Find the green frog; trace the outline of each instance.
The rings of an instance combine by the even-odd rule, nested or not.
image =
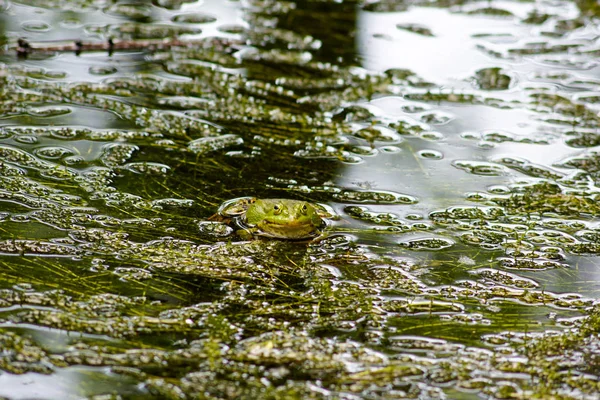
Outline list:
[[[259,199],[247,197],[227,201],[219,208],[218,215],[225,219],[233,219],[241,229],[241,234],[292,240],[303,240],[318,237],[321,230],[326,224],[323,218],[330,215],[322,207],[303,201],[284,199]]]

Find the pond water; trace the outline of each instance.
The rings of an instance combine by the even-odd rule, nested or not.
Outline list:
[[[0,0],[0,346],[0,396],[8,399],[361,398],[600,398],[600,257],[600,61],[600,8],[594,0],[480,1],[444,0],[316,1],[186,1]],[[328,211],[326,227],[317,241],[248,240],[214,215],[222,203],[243,196],[305,200]],[[16,56],[19,37],[31,46]]]

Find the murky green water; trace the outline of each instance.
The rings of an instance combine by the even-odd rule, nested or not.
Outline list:
[[[63,1],[0,1],[3,50],[0,61],[0,396],[10,399],[357,398],[600,398],[600,307],[599,145],[600,123],[600,9],[595,1],[478,2],[372,1]],[[333,212],[322,240],[310,244],[271,240],[245,241],[220,222],[208,221],[223,201],[244,196],[299,199],[319,203]],[[18,38],[26,38],[35,49],[81,41],[85,44],[105,42],[110,36],[117,43],[180,38],[191,46],[74,53],[34,51],[18,59],[14,49]]]

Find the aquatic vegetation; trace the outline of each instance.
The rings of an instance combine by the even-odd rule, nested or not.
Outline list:
[[[395,26],[399,29],[404,30],[424,36],[426,36],[433,37],[434,35],[430,29],[424,26],[415,24],[399,24]]]
[[[511,82],[511,78],[507,75],[502,73],[500,68],[485,68],[477,71],[475,75],[477,85],[482,89],[487,90],[505,90],[509,88]]]
[[[597,46],[589,32],[595,8],[586,2],[546,4],[543,10],[530,3],[507,3],[503,9],[468,1],[295,2],[279,0],[228,2],[203,10],[179,0],[147,3],[41,2],[25,0],[9,4],[16,26],[1,14],[11,51],[15,36],[43,42],[42,35],[79,34],[86,40],[182,39],[174,46],[76,55],[57,52],[18,58],[5,52],[0,67],[0,342],[0,369],[9,386],[28,378],[33,394],[69,379],[70,395],[93,398],[436,398],[474,396],[496,398],[593,398],[598,392],[598,286],[596,258],[600,252],[598,189],[598,116]],[[312,223],[328,221],[316,241],[252,240],[236,234],[236,227],[211,218],[222,203],[244,196],[324,207]],[[237,216],[258,227],[266,214],[245,209]],[[44,25],[28,20],[31,7],[50,16]],[[367,50],[384,42],[387,50],[374,58]],[[412,40],[427,45],[414,57]],[[92,12],[93,23],[81,16]]]

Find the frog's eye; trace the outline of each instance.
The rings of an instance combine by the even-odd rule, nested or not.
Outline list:
[[[282,211],[282,207],[279,205],[274,205],[273,208],[274,212],[276,215],[281,213]]]
[[[307,213],[308,209],[308,208],[307,204],[303,204],[301,208],[302,213],[305,214]]]

